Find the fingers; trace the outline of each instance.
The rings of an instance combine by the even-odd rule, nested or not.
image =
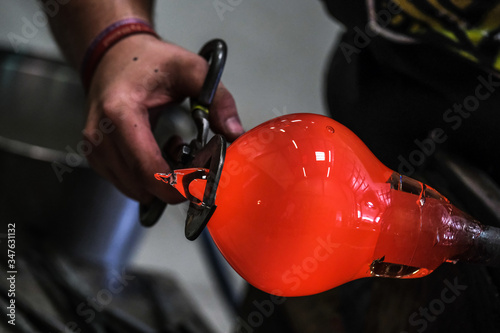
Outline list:
[[[173,187],[167,186],[163,183],[156,180],[154,174],[158,172],[169,172],[170,168],[164,159],[151,131],[149,123],[147,109],[141,110],[131,110],[118,126],[116,131],[112,134],[122,156],[124,156],[127,168],[135,175],[140,183],[139,185],[146,189],[150,193],[168,203],[177,203],[183,201],[183,198]]]
[[[169,172],[170,168],[163,158],[149,126],[147,110],[133,108],[117,112],[113,110],[103,110],[102,113],[111,120],[114,125],[114,130],[104,136],[103,140],[92,152],[88,157],[89,163],[99,174],[108,179],[121,191],[128,196],[142,203],[148,203],[155,196],[168,203],[179,203],[185,199],[172,187],[167,186],[153,177],[156,172]],[[85,133],[90,133],[93,126],[89,124]]]
[[[126,167],[123,159],[116,148],[108,149],[103,146],[88,156],[88,160],[91,167],[103,177],[107,179],[115,185],[122,193],[131,198],[140,202],[148,202],[152,200],[153,196],[140,186],[135,177]],[[105,152],[105,158],[103,158],[102,152]],[[107,143],[112,143],[109,139]],[[105,141],[101,144],[106,145]]]
[[[221,82],[219,85],[210,109],[209,119],[212,130],[216,133],[223,134],[229,141],[233,141],[244,132],[241,122],[238,115],[235,101],[232,95]],[[176,82],[176,87],[183,95],[196,98],[199,94],[206,76],[208,69],[208,65],[205,59],[192,53],[190,56],[183,58],[178,67],[178,71],[183,73]]]

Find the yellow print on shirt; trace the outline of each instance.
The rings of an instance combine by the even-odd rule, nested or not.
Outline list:
[[[367,0],[371,26],[382,35],[394,41],[402,43],[429,43],[439,47],[445,47],[476,63],[482,67],[500,71],[500,0]],[[400,7],[397,13],[391,17],[389,22],[378,24],[375,13],[388,8],[394,8],[394,6]]]

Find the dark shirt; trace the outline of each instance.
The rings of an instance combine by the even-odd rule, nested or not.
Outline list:
[[[448,51],[465,58],[486,71],[494,71],[500,74],[500,1],[496,0],[380,0],[367,0],[337,1],[325,0],[330,13],[350,30],[355,28],[364,31],[371,30],[373,34],[399,44],[428,44]]]
[[[327,100],[332,117],[353,130],[384,163],[395,170],[402,172],[408,169],[403,167],[420,148],[419,144],[432,132],[446,133],[444,143],[436,143],[435,148],[444,148],[488,171],[500,183],[500,173],[494,172],[500,164],[500,153],[490,148],[500,144],[500,132],[498,126],[500,119],[500,37],[500,0],[468,0],[357,0],[345,1],[323,0],[332,16],[345,25],[345,31],[339,43],[327,76]],[[421,165],[413,162],[412,168]]]

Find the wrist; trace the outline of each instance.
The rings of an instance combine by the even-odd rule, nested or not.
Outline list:
[[[127,18],[115,22],[108,26],[95,37],[88,48],[84,56],[81,66],[81,77],[85,91],[88,91],[93,76],[97,66],[106,53],[118,43],[123,40],[135,35],[144,34],[159,38],[151,25],[147,22],[141,19],[135,18]]]

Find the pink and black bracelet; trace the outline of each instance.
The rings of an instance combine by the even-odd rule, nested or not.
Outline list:
[[[154,30],[148,22],[135,18],[126,18],[118,21],[112,24],[105,29],[92,41],[85,54],[82,62],[81,71],[81,77],[85,91],[88,92],[95,69],[106,52],[115,44],[122,39],[131,35],[140,33],[145,34],[149,34],[159,38]]]

